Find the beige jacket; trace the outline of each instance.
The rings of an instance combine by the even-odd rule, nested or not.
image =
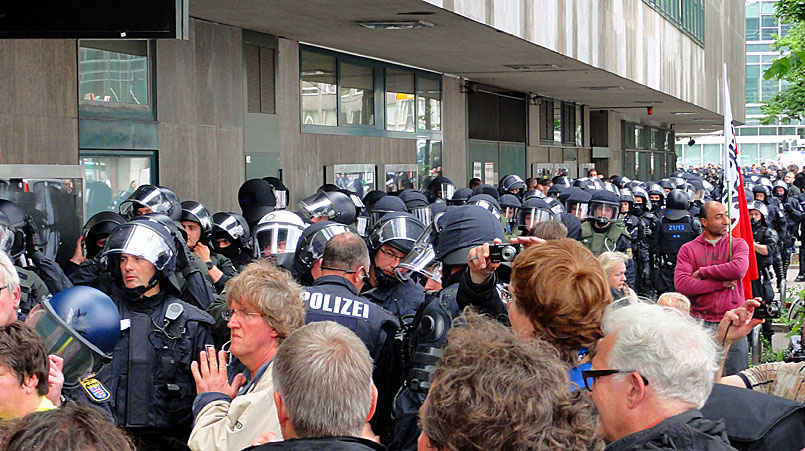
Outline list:
[[[230,402],[223,400],[211,402],[202,409],[196,418],[194,427],[189,438],[188,445],[192,451],[222,450],[220,451],[239,450],[251,446],[260,435],[270,431],[275,432],[277,437],[282,437],[273,396],[272,362],[257,382],[251,387],[247,393],[241,394]]]

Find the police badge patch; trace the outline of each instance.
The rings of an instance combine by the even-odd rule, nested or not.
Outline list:
[[[109,391],[93,376],[95,375],[91,375],[79,381],[81,385],[93,401],[101,402],[109,399],[110,395]]]

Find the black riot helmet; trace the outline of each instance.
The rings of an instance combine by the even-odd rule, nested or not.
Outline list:
[[[636,200],[632,206],[632,214],[640,216],[647,211],[652,211],[653,204],[651,200],[648,192],[644,189],[640,187],[636,187],[632,189],[633,196]],[[638,203],[637,199],[641,199],[643,201]]]
[[[350,197],[338,191],[330,191],[328,192],[321,192],[312,195],[298,202],[297,204],[301,213],[307,218],[312,220],[318,218],[327,218],[326,220],[348,225],[354,223],[357,217],[355,204]]]
[[[310,285],[314,282],[310,270],[314,265],[323,255],[326,244],[336,235],[347,232],[356,233],[355,229],[348,225],[341,224],[330,221],[322,221],[324,222],[315,223],[305,229],[302,233],[298,241],[292,264],[292,274],[298,281],[304,285]]]
[[[668,193],[666,200],[666,205],[663,211],[663,216],[675,221],[683,218],[689,215],[690,202],[688,194],[683,190],[675,189]]]
[[[238,202],[243,215],[250,227],[254,227],[262,217],[276,209],[277,201],[274,192],[274,188],[268,181],[258,178],[248,180],[241,185],[238,191]]]
[[[565,210],[572,215],[576,216],[580,220],[585,220],[588,216],[589,203],[592,197],[590,193],[581,189],[575,190],[566,190],[565,193],[569,191],[568,196],[565,202]]]
[[[557,176],[553,177],[552,182],[555,185],[560,185],[564,187],[565,188],[570,188],[574,181],[567,176],[563,175],[560,176]]]
[[[556,215],[549,204],[545,200],[538,198],[529,198],[522,203],[518,217],[518,225],[525,228],[527,230],[531,230],[537,223],[555,220]]]
[[[620,199],[619,195],[607,190],[598,190],[593,193],[589,202],[588,219],[594,220],[600,224],[605,224],[613,222],[618,216],[620,209]]]
[[[521,177],[517,175],[511,174],[503,177],[500,181],[498,186],[499,190],[499,194],[513,194],[521,192],[525,187],[525,183]]]
[[[262,218],[251,234],[251,246],[254,259],[268,258],[280,267],[291,270],[293,257],[302,234],[307,226],[298,214],[287,211],[279,210],[270,213]]]
[[[211,243],[214,251],[230,258],[237,256],[240,252],[249,252],[250,227],[244,217],[232,212],[218,212],[213,215],[213,231],[211,235]],[[221,246],[218,239],[225,239],[229,242],[229,246]]]
[[[168,216],[174,221],[179,221],[181,216],[181,204],[176,194],[170,189],[166,187],[162,186],[158,186],[158,188],[163,194],[171,206],[168,212],[163,212]]]
[[[276,204],[274,209],[281,210],[287,208],[289,199],[289,190],[282,180],[276,177],[264,177],[263,179],[265,180],[273,186],[273,193],[275,197]]]
[[[491,196],[486,194],[476,194],[470,198],[467,203],[469,205],[474,205],[479,206],[490,211],[499,221],[500,217],[500,206],[498,200]]]
[[[372,226],[367,235],[367,241],[368,249],[372,259],[382,245],[387,244],[404,253],[409,253],[412,249],[414,243],[420,236],[425,231],[426,225],[411,213],[391,212],[384,216]]]
[[[439,218],[437,226],[438,234],[435,239],[434,246],[436,259],[446,265],[466,265],[468,253],[472,248],[486,243],[490,243],[496,238],[504,241],[504,233],[502,223],[489,210],[475,205],[465,205],[454,207],[448,207],[447,211]]]
[[[27,238],[24,229],[26,221],[26,216],[22,210],[14,202],[0,198],[0,250],[4,251],[12,260],[19,258],[25,250]]]
[[[164,190],[159,187],[151,185],[141,185],[133,192],[120,204],[119,209],[120,215],[129,220],[141,214],[150,213],[161,213],[173,218],[175,209],[180,208],[178,200],[171,190]],[[173,194],[172,198],[169,198],[169,194]],[[141,212],[141,209],[149,210]]]
[[[437,199],[441,199],[445,201],[451,201],[456,191],[456,187],[449,178],[443,176],[435,177],[428,186],[427,192],[427,196],[429,203],[434,203]]]
[[[429,201],[426,196],[422,193],[412,189],[407,189],[400,192],[398,197],[405,203],[407,211],[419,219],[422,223],[426,225],[430,223],[432,219],[432,214]]]
[[[470,188],[461,188],[456,191],[451,199],[446,203],[450,206],[464,205],[468,200],[472,196],[473,192]]]
[[[85,224],[82,231],[83,245],[87,259],[92,259],[100,253],[103,247],[97,245],[98,240],[106,239],[113,230],[120,225],[126,222],[122,216],[114,212],[107,211],[100,212],[92,216]]]
[[[774,183],[773,195],[780,199],[785,199],[787,195],[788,188],[788,184],[783,180],[779,180]]]
[[[670,191],[670,190],[674,189],[674,185],[668,179],[664,179],[657,183],[657,185],[662,189],[663,193],[661,194],[666,195],[665,191],[666,189]],[[649,189],[649,193],[652,194],[651,189]]]
[[[383,197],[379,200],[378,200],[370,214],[369,227],[370,228],[386,214],[392,212],[407,212],[406,204],[399,197],[390,195]]]
[[[748,203],[748,210],[756,210],[761,214],[761,218],[759,223],[750,220],[754,229],[756,227],[759,225],[763,226],[767,226],[767,220],[769,213],[767,205],[761,201],[755,200]]]
[[[519,199],[515,195],[509,194],[503,194],[498,201],[500,206],[501,210],[500,214],[504,217],[508,219],[513,221],[517,219],[517,215],[520,208],[522,204]]]
[[[472,192],[473,196],[480,194],[486,194],[492,196],[496,201],[499,197],[499,193],[492,185],[486,184],[482,184],[475,187]]]
[[[548,196],[546,197],[550,197],[556,199],[563,191],[567,189],[564,185],[557,184],[553,184],[548,190]]]
[[[213,229],[213,220],[211,215],[204,205],[194,201],[185,201],[180,204],[182,208],[180,222],[185,221],[193,222],[199,224],[201,231],[199,242],[205,245],[209,245],[209,239]]]
[[[621,213],[632,213],[634,206],[634,197],[631,190],[628,188],[622,188],[619,192],[619,198],[621,205],[620,209]]]
[[[764,203],[768,203],[768,199],[770,194],[770,191],[768,187],[762,184],[759,184],[752,187],[753,198]],[[758,194],[763,194],[762,198],[759,198]]]

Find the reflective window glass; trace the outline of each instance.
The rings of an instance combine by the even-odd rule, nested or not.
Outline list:
[[[738,142],[739,150],[739,161],[742,166],[747,163],[751,164],[757,162],[758,154],[758,143],[742,143]]]
[[[760,66],[756,65],[748,65],[746,68],[746,103],[756,103],[760,101]]]
[[[85,188],[84,198],[87,218],[101,211],[118,211],[119,204],[140,185],[157,183],[152,179],[154,155],[147,155],[141,156],[81,156],[79,160],[84,169],[85,179],[84,190]]]
[[[439,79],[421,76],[417,76],[417,117],[418,129],[423,130],[441,130],[441,82]]]
[[[414,73],[400,69],[388,68],[385,71],[385,92],[386,126],[387,130],[411,132],[415,131],[415,110],[416,106],[415,97],[415,77]]]
[[[716,164],[721,161],[721,150],[722,144],[704,144],[702,152],[702,159],[704,163],[711,163]]]
[[[100,105],[114,103],[122,104],[149,105],[149,72],[148,41],[140,40],[122,41],[106,40],[102,41],[80,40],[79,45],[78,63],[79,79],[79,97],[81,101]]]
[[[759,157],[761,161],[776,160],[778,155],[777,154],[777,143],[760,143],[759,148]]]
[[[575,113],[576,117],[575,126],[575,146],[583,146],[583,107],[580,105],[576,105]]]
[[[309,125],[318,125],[337,126],[336,86],[337,78],[335,57],[315,52],[301,51],[301,81],[300,85],[302,101],[302,123]]]
[[[421,138],[417,140],[417,154],[418,180],[419,186],[425,186],[434,178],[442,175],[442,145],[441,141],[437,141]]]
[[[374,125],[374,68],[343,62],[340,65],[340,123],[348,125]]]
[[[553,109],[554,107],[553,116],[553,141],[557,143],[562,143],[562,117],[561,102],[553,102]]]

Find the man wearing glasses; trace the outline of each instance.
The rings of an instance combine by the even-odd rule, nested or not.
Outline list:
[[[704,418],[699,410],[704,404],[712,389],[715,375],[719,369],[718,347],[711,336],[692,319],[672,310],[657,305],[635,304],[620,308],[609,307],[602,320],[602,327],[605,337],[599,342],[596,354],[592,361],[592,370],[582,372],[587,388],[599,414],[599,432],[609,443],[606,450],[667,449],[672,443],[685,449],[731,449],[723,421],[715,422]]]
[[[368,275],[370,265],[369,252],[363,239],[355,233],[345,232],[333,237],[326,243],[321,261],[320,272],[316,271],[313,285],[306,288],[302,296],[307,304],[306,323],[321,321],[334,321],[346,327],[355,333],[367,347],[374,362],[373,379],[378,389],[379,395],[377,411],[372,421],[375,430],[381,432],[391,425],[391,408],[394,396],[402,382],[402,373],[397,367],[397,361],[394,349],[394,338],[399,326],[398,320],[386,310],[358,294],[363,286]]]
[[[194,425],[188,444],[192,450],[238,450],[251,445],[264,433],[272,432],[279,438],[281,433],[273,397],[272,362],[281,342],[304,324],[305,310],[300,288],[285,271],[274,266],[265,259],[249,265],[237,276],[228,282],[226,296],[228,308],[222,312],[231,334],[229,351],[238,361],[230,363],[224,350],[216,351],[211,346],[205,351],[201,351],[199,361],[191,364],[198,395],[193,403]]]

